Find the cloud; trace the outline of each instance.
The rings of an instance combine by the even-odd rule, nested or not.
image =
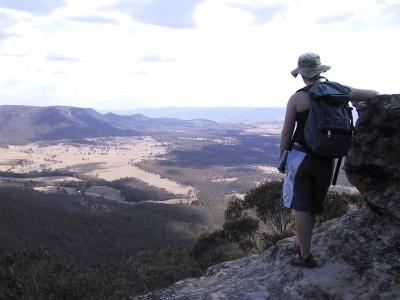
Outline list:
[[[354,14],[353,12],[346,12],[342,13],[324,17],[317,20],[317,23],[324,24],[334,23],[339,22],[344,22],[349,21]]]
[[[175,60],[171,58],[164,58],[159,55],[147,55],[143,57],[142,56],[141,61],[154,62],[172,62]]]
[[[0,42],[12,36],[15,36],[15,34],[9,34],[7,31],[10,27],[16,23],[16,21],[10,18],[7,14],[1,13],[0,14]]]
[[[65,56],[55,53],[51,53],[47,55],[46,59],[50,61],[61,62],[68,62],[70,63],[81,62],[81,60],[74,58],[65,57]]]
[[[34,0],[36,1],[28,0],[0,0],[0,7],[5,8],[13,9],[28,12],[37,15],[45,15],[50,13],[56,9],[65,5],[65,0]]]
[[[388,7],[387,7],[385,11],[386,15],[385,14],[386,20],[385,20],[388,24],[399,25],[400,23],[400,4],[395,4],[397,5],[392,5]]]
[[[228,5],[233,8],[237,8],[245,10],[249,12],[253,15],[255,20],[254,21],[255,24],[260,24],[267,23],[272,21],[275,15],[286,10],[287,6],[284,4],[279,3],[266,6],[265,5],[261,6],[253,6],[245,4],[239,3],[229,3]]]
[[[3,84],[6,86],[11,87],[15,87],[19,85],[21,83],[18,81],[13,79],[9,79]]]
[[[23,58],[25,58],[29,56],[25,54],[14,54],[4,53],[0,53],[0,56],[10,57]]]
[[[68,17],[67,20],[69,20],[77,22],[88,23],[111,24],[118,25],[119,23],[120,22],[116,19],[108,17],[98,16],[93,15],[89,15],[87,16],[78,16]]]
[[[7,38],[11,36],[11,35],[7,33],[3,30],[0,29],[0,42],[7,39]]]
[[[196,26],[193,16],[197,5],[205,0],[154,0],[142,1],[122,0],[112,7],[130,16],[137,21],[143,23],[172,28],[192,28]]]

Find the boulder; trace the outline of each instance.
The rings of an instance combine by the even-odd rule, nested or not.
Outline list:
[[[182,300],[209,299],[272,300],[305,299],[309,300],[334,299],[379,299],[394,300],[400,298],[400,224],[394,225],[390,219],[369,219],[364,211],[354,211],[339,219],[330,221],[317,230],[314,235],[312,244],[313,254],[320,266],[316,269],[305,269],[288,265],[292,255],[286,252],[285,248],[289,243],[291,239],[286,239],[278,243],[261,255],[255,255],[224,263],[211,267],[203,277],[182,280],[167,288],[134,298],[138,300],[171,299]]]
[[[372,99],[356,104],[359,117],[357,121],[351,149],[345,163],[345,171],[350,182],[358,189],[365,199],[370,208],[383,214],[388,214],[400,219],[400,95],[382,95]]]

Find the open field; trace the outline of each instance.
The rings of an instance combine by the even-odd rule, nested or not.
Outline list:
[[[262,135],[267,135],[265,136],[272,135],[280,135],[282,129],[283,123],[279,122],[280,123],[268,124],[260,124],[252,125],[251,128],[247,129],[244,130],[247,132],[254,133]]]
[[[154,173],[147,172],[136,166],[136,163],[144,160],[155,159],[159,156],[165,154],[168,148],[167,144],[158,142],[151,137],[145,136],[140,137],[116,137],[89,139],[84,140],[83,143],[74,143],[70,142],[53,144],[35,143],[22,146],[12,146],[0,149],[0,171],[18,173],[28,173],[33,171],[54,170],[65,170],[106,180],[111,181],[127,177],[137,178],[153,186],[164,189],[173,194],[184,196],[189,200],[195,198],[195,191],[193,187],[181,184]],[[51,178],[36,178],[37,181],[52,180],[56,180]],[[68,178],[58,178],[58,180],[68,180]],[[17,179],[29,181],[30,179]]]

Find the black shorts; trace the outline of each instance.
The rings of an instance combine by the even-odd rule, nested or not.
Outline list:
[[[285,171],[285,176],[283,185],[282,200],[285,207],[298,211],[305,212],[309,212],[313,214],[321,213],[323,209],[323,204],[328,190],[331,184],[333,172],[333,165],[334,160],[329,158],[321,158],[307,152],[300,146],[294,145],[288,156]]]

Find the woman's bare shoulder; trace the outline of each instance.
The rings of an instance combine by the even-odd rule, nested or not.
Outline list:
[[[310,102],[308,92],[304,91],[299,91],[295,93],[290,97],[288,104],[296,110],[296,112],[300,112],[305,110],[309,108]]]

